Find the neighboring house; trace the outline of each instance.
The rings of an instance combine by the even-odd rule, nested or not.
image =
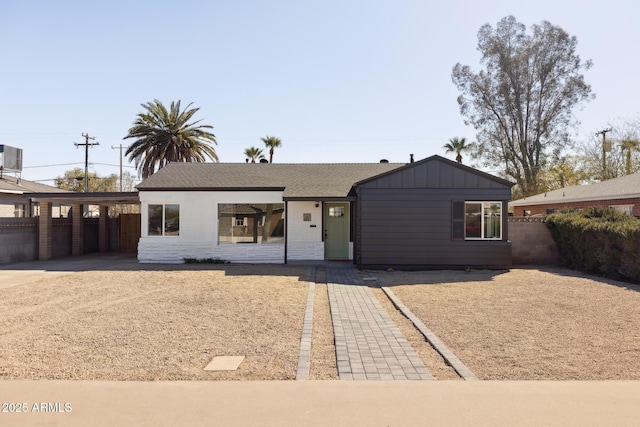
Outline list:
[[[595,184],[573,186],[551,191],[510,202],[509,207],[514,216],[546,215],[560,210],[564,208],[583,209],[595,206],[611,207],[634,216],[640,217],[640,174],[634,174],[603,181]]]
[[[448,266],[466,267],[483,266],[505,267],[511,264],[511,248],[507,232],[507,205],[512,184],[504,180],[437,156],[407,164],[376,163],[372,164],[266,164],[170,163],[138,185],[142,216],[142,234],[138,246],[139,262],[182,262],[184,258],[216,258],[232,262],[281,263],[298,260],[350,260],[364,267],[395,267],[416,268]]]
[[[26,180],[4,173],[0,179],[0,217],[31,217],[37,215],[37,203],[32,202],[31,198],[39,193],[49,193],[56,192],[65,193],[68,191],[47,185]],[[58,205],[53,208],[53,217],[66,216],[67,207]]]

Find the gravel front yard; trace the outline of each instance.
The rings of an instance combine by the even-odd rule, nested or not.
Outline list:
[[[476,271],[374,272],[479,378],[487,380],[640,380],[640,287],[623,283],[588,277],[569,270],[548,268],[544,269],[514,269],[508,272]]]

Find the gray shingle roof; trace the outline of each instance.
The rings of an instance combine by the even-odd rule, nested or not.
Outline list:
[[[68,191],[55,187],[43,184],[22,179],[18,181],[15,176],[4,174],[0,182],[0,193],[24,194],[31,193],[46,193],[59,192],[64,193]]]
[[[640,174],[634,174],[608,180],[593,184],[573,186],[547,192],[517,200],[509,203],[510,206],[519,206],[560,203],[569,202],[576,202],[592,200],[602,200],[640,197]]]
[[[403,166],[398,163],[313,164],[210,163],[171,163],[143,181],[136,187],[141,191],[180,190],[244,190],[257,189],[266,190],[271,189],[284,190],[284,198],[327,198],[348,196],[354,183]]]

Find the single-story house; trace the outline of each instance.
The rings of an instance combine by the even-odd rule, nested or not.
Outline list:
[[[583,209],[595,206],[610,207],[640,218],[640,174],[632,174],[592,184],[572,186],[547,192],[510,202],[509,207],[514,216],[545,215],[556,212],[564,208]]]
[[[17,218],[38,216],[37,204],[32,201],[33,197],[40,193],[68,193],[68,191],[51,186],[35,182],[22,179],[17,176],[4,173],[0,173],[0,217],[15,217]],[[56,203],[52,212],[54,217],[65,216],[67,207]]]
[[[138,184],[141,207],[142,231],[138,246],[138,260],[144,263],[161,262],[180,263],[186,258],[216,258],[230,262],[275,263],[303,260],[350,260],[362,267],[424,268],[429,267],[503,267],[511,265],[511,250],[507,229],[507,206],[513,183],[438,156],[432,157],[407,164],[382,163],[359,164],[279,164],[171,163]]]

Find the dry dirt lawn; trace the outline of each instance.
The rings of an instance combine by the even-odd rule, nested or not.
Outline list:
[[[133,270],[91,271],[63,275],[27,284],[0,289],[0,379],[178,380],[293,379],[296,371],[302,324],[307,296],[309,269],[277,266],[252,266],[232,265],[223,267],[207,266],[158,266]],[[245,359],[236,372],[208,372],[203,370],[213,356],[245,355]]]
[[[285,266],[251,265],[212,265],[146,266],[132,263],[103,270],[51,275],[48,279],[0,288],[0,379],[167,380],[275,380],[295,378],[302,325],[312,268]],[[489,271],[374,272],[479,378],[500,380],[579,379],[585,380],[606,379],[640,380],[640,287],[588,277],[563,269],[514,269],[509,272]],[[310,379],[336,379],[335,352],[326,284],[316,284]],[[458,378],[404,317],[399,314],[380,289],[371,289],[437,379]],[[214,356],[247,356],[236,372],[208,372],[203,370]]]
[[[508,272],[490,271],[374,272],[383,281],[479,378],[487,380],[640,380],[640,287],[624,283],[585,276],[568,269],[514,269]]]

